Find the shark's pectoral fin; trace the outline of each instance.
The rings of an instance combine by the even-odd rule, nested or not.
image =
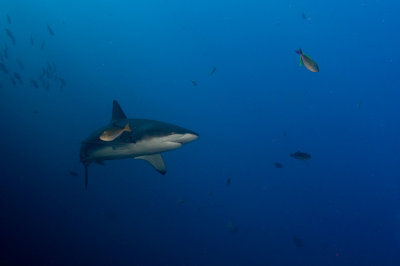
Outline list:
[[[146,155],[135,157],[135,159],[140,159],[145,160],[151,164],[158,172],[164,175],[166,172],[166,168],[162,157],[161,154],[154,154],[152,155]]]

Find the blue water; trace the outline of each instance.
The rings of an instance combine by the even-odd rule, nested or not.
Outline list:
[[[400,265],[400,119],[400,55],[399,18],[400,2],[368,0],[342,1],[238,1],[204,1],[152,0],[130,1],[2,0],[0,4],[0,53],[8,74],[0,70],[0,174],[0,265]],[[197,132],[200,139],[163,155],[168,171],[164,177],[144,161],[131,159],[107,161],[105,166],[90,165],[88,190],[84,188],[84,171],[79,159],[80,144],[92,132],[110,122],[112,99],[117,99],[128,117],[153,119],[175,124]],[[301,48],[319,64],[320,72],[314,74],[299,64],[299,56],[294,51]],[[297,160],[288,155],[301,150],[313,156],[310,160]],[[48,69],[49,62],[52,75],[39,82],[43,69]],[[16,41],[15,46],[4,29],[10,29]],[[20,75],[23,83],[15,79],[14,71]],[[38,81],[38,89],[31,83],[31,79]],[[284,168],[274,167],[278,161]]]

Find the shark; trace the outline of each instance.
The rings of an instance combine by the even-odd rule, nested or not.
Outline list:
[[[80,152],[80,160],[85,169],[85,188],[88,188],[88,168],[91,163],[95,163],[103,165],[105,160],[111,160],[129,158],[139,159],[147,161],[156,170],[162,175],[166,175],[166,167],[163,159],[161,153],[177,149],[184,144],[191,142],[197,139],[199,135],[193,131],[171,124],[154,120],[142,119],[128,119],[117,101],[113,100],[112,118],[109,124],[96,130],[82,142]],[[128,125],[131,131],[125,131],[116,138],[111,141],[103,141],[100,137],[103,133],[118,128],[122,129]]]

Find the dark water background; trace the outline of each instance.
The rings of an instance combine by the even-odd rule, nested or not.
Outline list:
[[[400,119],[400,55],[399,48],[400,2],[368,0],[342,1],[204,1],[152,0],[129,1],[1,0],[0,5],[0,55],[8,46],[8,59],[1,60],[10,73],[0,72],[0,219],[0,264],[5,265],[371,265],[400,265]],[[144,161],[134,160],[108,161],[105,166],[91,165],[88,191],[83,187],[83,169],[78,156],[81,141],[94,130],[108,123],[113,99],[117,99],[129,117],[154,119],[179,125],[198,132],[201,138],[163,156],[169,173],[162,177]],[[298,65],[299,58],[294,51],[300,47],[319,64],[320,73],[312,73]],[[30,84],[30,79],[38,79],[47,63],[56,65],[57,77],[36,88]],[[311,154],[312,160],[298,161],[288,155],[298,150]],[[14,86],[10,79],[16,71],[24,81]],[[6,27],[14,34],[16,45],[6,33]],[[283,168],[275,168],[274,162],[282,163]],[[68,84],[61,89],[61,77]],[[80,174],[74,177],[68,173],[72,170]],[[47,24],[55,32],[51,36]],[[23,61],[24,69],[15,60]]]

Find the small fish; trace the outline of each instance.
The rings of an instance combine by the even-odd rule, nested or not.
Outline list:
[[[11,25],[11,19],[9,15],[7,14],[6,13],[6,17],[9,25],[10,23]]]
[[[294,153],[290,153],[290,156],[296,159],[301,160],[307,160],[311,159],[311,155],[308,154],[300,151],[298,151]]]
[[[69,170],[68,172],[71,176],[75,176],[75,177],[80,175],[76,172],[75,171]]]
[[[16,44],[16,40],[14,36],[10,30],[9,29],[5,29],[6,33],[11,40],[14,46]]]
[[[3,50],[3,54],[5,59],[8,59],[8,47],[6,44]]]
[[[4,74],[8,74],[8,70],[4,64],[2,63],[0,63],[0,68]]]
[[[185,202],[186,201],[182,198],[181,197],[178,201],[179,204],[184,204]]]
[[[50,87],[50,83],[48,82],[47,81],[44,85],[45,90],[48,92],[49,92],[51,88]]]
[[[226,181],[226,185],[228,188],[231,184],[231,179],[229,178],[228,177]]]
[[[213,75],[216,71],[216,67],[213,67],[210,73],[210,75]]]
[[[31,80],[30,82],[31,86],[35,87],[36,88],[40,87],[39,86],[38,84],[35,80]]]
[[[24,70],[24,65],[22,61],[17,58],[16,60],[18,65],[21,69],[22,70]]]
[[[297,248],[298,247],[303,247],[304,245],[304,244],[303,240],[296,236],[294,236],[293,239],[293,241]]]
[[[60,79],[60,89],[63,89],[67,84],[67,83],[64,79],[60,78],[59,81]]]
[[[54,32],[51,27],[47,24],[47,28],[50,35],[53,36],[55,35]]]
[[[193,86],[197,86],[197,82],[193,80],[191,80],[191,82]]]
[[[12,82],[13,86],[16,86],[17,85],[16,80],[12,77],[10,77],[10,81]]]
[[[274,165],[276,168],[283,168],[283,165],[281,163],[277,162],[275,162]]]
[[[230,232],[235,232],[237,229],[236,228],[230,220],[227,224],[227,227]]]
[[[104,141],[112,141],[119,137],[124,131],[130,132],[131,130],[128,122],[124,128],[114,127],[106,130],[101,134],[100,139]]]
[[[300,55],[300,66],[304,65],[309,71],[314,72],[319,72],[319,68],[316,62],[313,61],[312,58],[307,55],[303,54],[301,49],[297,50],[296,53]]]
[[[15,74],[13,74],[16,80],[18,80],[22,85],[23,83],[23,81],[20,75],[16,72],[13,73]]]
[[[311,21],[311,18],[306,16],[306,15],[303,11],[302,13],[302,19],[305,20]]]

